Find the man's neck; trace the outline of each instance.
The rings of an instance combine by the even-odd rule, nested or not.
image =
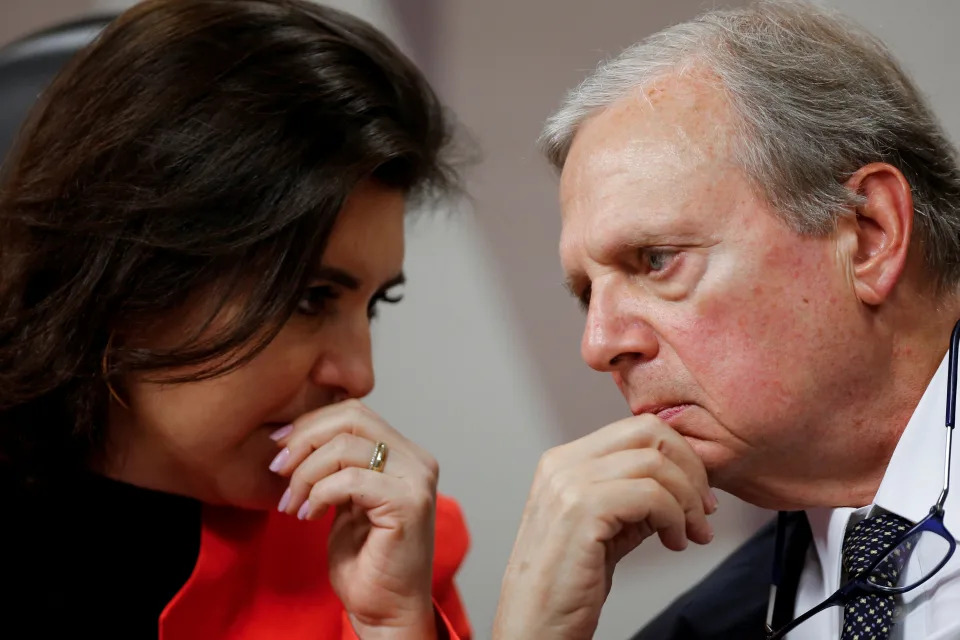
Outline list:
[[[732,492],[747,501],[766,508],[790,510],[818,507],[861,507],[872,503],[902,434],[947,352],[949,338],[957,315],[940,308],[936,323],[926,317],[923,327],[914,326],[909,333],[903,332],[891,345],[880,376],[876,376],[874,382],[851,391],[850,401],[832,412],[829,423],[811,429],[811,444],[811,454],[803,458],[796,456],[797,465],[787,476],[772,468],[769,477]]]

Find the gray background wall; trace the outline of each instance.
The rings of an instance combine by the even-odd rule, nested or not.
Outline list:
[[[6,42],[20,35],[49,25],[52,20],[58,20],[70,18],[76,16],[88,14],[96,0],[0,0],[0,43]]]
[[[544,450],[627,415],[627,408],[607,377],[590,371],[579,359],[580,313],[564,290],[556,253],[559,228],[555,178],[536,154],[534,143],[543,119],[569,89],[603,57],[671,23],[691,17],[709,3],[693,0],[623,2],[612,0],[340,0],[332,3],[375,22],[417,59],[483,150],[483,160],[468,176],[472,202],[458,211],[434,212],[411,221],[405,304],[385,312],[375,333],[379,385],[369,402],[395,425],[435,452],[442,465],[441,490],[460,499],[471,527],[474,545],[458,580],[479,638],[488,638],[500,580],[537,460]],[[673,554],[651,539],[620,565],[596,638],[615,640],[626,637],[702,575],[766,519],[769,515],[724,494],[714,523],[718,536],[710,546]],[[887,39],[917,78],[952,132],[960,131],[960,100],[953,70],[960,48],[952,32],[960,20],[960,6],[948,0],[908,3],[891,0],[837,0],[833,2]],[[0,0],[0,41],[61,18],[92,10],[124,8],[128,0]]]

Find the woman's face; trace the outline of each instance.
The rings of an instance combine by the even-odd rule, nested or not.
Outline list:
[[[215,379],[179,384],[160,384],[137,380],[126,381],[123,391],[129,410],[114,404],[110,413],[107,474],[140,486],[192,496],[208,502],[254,508],[274,508],[288,481],[269,472],[268,465],[279,450],[269,435],[306,412],[344,399],[365,397],[375,386],[371,354],[370,322],[380,303],[396,301],[394,288],[401,283],[404,248],[404,195],[367,181],[358,186],[347,201],[333,229],[323,259],[298,311],[260,355],[236,370]],[[178,319],[174,318],[157,336],[148,336],[158,344],[177,339],[190,324],[190,309]]]

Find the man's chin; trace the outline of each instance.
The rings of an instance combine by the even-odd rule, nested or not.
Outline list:
[[[725,471],[729,468],[732,461],[728,451],[716,442],[710,440],[706,440],[690,435],[683,435],[684,438],[703,463],[711,482],[711,486],[714,486],[714,478],[718,478],[723,476]]]

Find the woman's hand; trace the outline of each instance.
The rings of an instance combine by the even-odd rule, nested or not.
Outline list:
[[[280,503],[279,510],[304,519],[318,519],[330,508],[337,509],[329,540],[330,583],[346,609],[357,634],[365,640],[380,638],[428,640],[436,636],[431,590],[438,464],[428,453],[404,437],[360,401],[349,400],[306,414],[295,422],[292,431],[278,441],[283,448],[270,467],[277,473],[290,478],[290,484]],[[382,473],[369,469],[377,442],[384,442],[388,448]]]

